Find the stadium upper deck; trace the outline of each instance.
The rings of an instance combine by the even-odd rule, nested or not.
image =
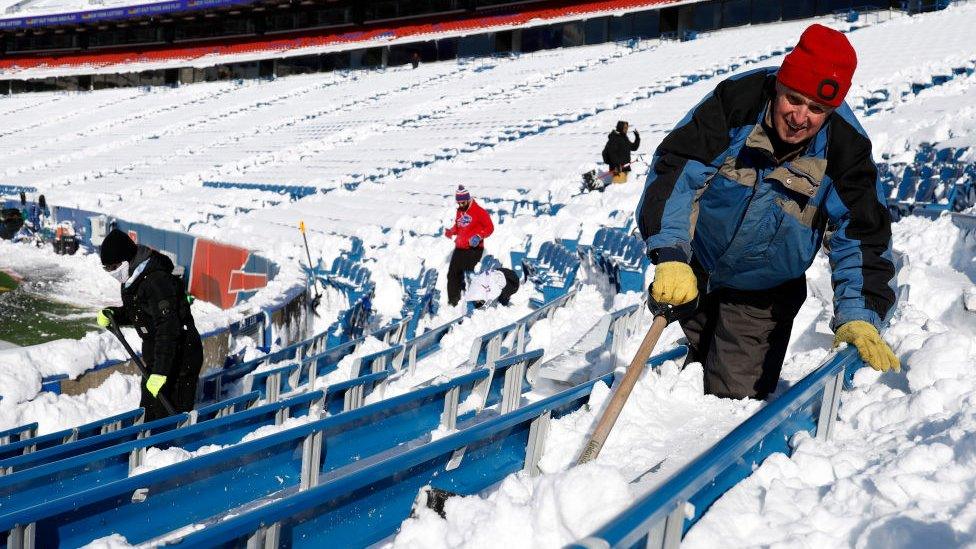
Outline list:
[[[420,62],[601,43],[635,38],[688,37],[700,32],[735,26],[805,18],[866,6],[885,9],[902,4],[896,0],[601,0],[520,0],[414,0],[409,2],[332,0],[175,0],[164,2],[0,20],[0,93],[42,90],[78,90],[139,85],[171,85],[190,82],[265,77],[340,69],[400,65],[417,58]],[[70,5],[54,3],[94,0],[21,0],[19,9],[26,10],[37,1],[37,6]],[[910,0],[915,4],[942,0]]]

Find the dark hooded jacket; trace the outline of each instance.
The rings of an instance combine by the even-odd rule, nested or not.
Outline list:
[[[611,170],[616,170],[621,169],[626,172],[630,172],[631,152],[639,149],[640,141],[640,136],[635,131],[635,138],[632,143],[626,135],[615,130],[609,134],[607,142],[603,150],[602,154],[604,162],[608,164]]]
[[[151,373],[168,376],[188,367],[198,369],[202,362],[202,343],[193,321],[182,280],[173,274],[174,265],[167,256],[140,244],[134,258],[130,263],[129,280],[122,285],[121,293],[123,306],[112,308],[116,322],[121,325],[133,325],[143,341],[142,354]]]

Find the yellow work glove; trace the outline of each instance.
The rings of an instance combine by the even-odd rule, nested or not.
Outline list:
[[[157,397],[159,391],[163,386],[166,383],[167,377],[163,375],[155,374],[151,374],[146,382],[146,387],[147,389],[153,397]]]
[[[697,278],[688,264],[677,261],[667,261],[657,265],[651,291],[651,297],[659,303],[674,305],[680,305],[693,301],[698,295],[698,287]]]
[[[863,361],[876,371],[886,372],[892,369],[896,372],[900,372],[900,362],[891,349],[881,337],[877,329],[871,324],[865,321],[856,320],[848,322],[842,325],[837,329],[833,345],[836,347],[843,342],[856,346]]]
[[[113,315],[113,310],[105,308],[99,311],[96,316],[96,321],[99,326],[103,328],[107,328],[111,323]]]

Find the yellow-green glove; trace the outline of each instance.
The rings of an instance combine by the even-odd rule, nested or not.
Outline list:
[[[900,362],[891,349],[881,337],[877,329],[871,324],[865,321],[856,320],[848,322],[840,326],[835,333],[834,347],[838,346],[842,341],[856,346],[863,361],[876,371],[886,372],[892,369],[896,372],[900,372]]]
[[[151,393],[153,397],[157,397],[159,391],[163,386],[166,383],[167,377],[162,375],[156,374],[151,374],[146,382],[146,386],[147,390]]]
[[[96,321],[99,326],[103,328],[107,328],[111,324],[113,315],[113,311],[107,308],[99,311],[96,316]]]
[[[651,296],[655,301],[672,305],[680,305],[693,301],[698,295],[698,287],[697,278],[688,264],[677,261],[667,261],[657,265],[651,291]]]

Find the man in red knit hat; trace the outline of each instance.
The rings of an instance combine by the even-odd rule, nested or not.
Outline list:
[[[457,305],[465,288],[465,274],[474,270],[484,253],[484,239],[491,235],[494,227],[489,214],[473,200],[469,192],[463,185],[459,185],[455,195],[457,206],[454,225],[444,231],[446,237],[455,239],[455,248],[450,261],[447,277],[448,302],[452,306]]]
[[[864,361],[878,371],[899,370],[899,361],[879,334],[894,305],[890,218],[871,152],[871,142],[844,101],[857,65],[856,53],[844,34],[817,24],[808,27],[780,67],[754,70],[723,81],[677,125],[658,147],[635,217],[656,269],[648,300],[653,310],[669,310],[679,317],[690,346],[689,360],[703,363],[706,392],[720,396],[763,398],[775,390],[795,317],[806,297],[805,273],[822,245],[829,255],[834,290],[832,326],[836,345],[843,342],[855,345]]]

